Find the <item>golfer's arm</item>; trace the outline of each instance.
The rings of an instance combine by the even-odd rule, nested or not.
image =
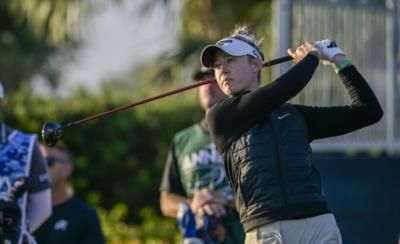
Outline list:
[[[319,59],[313,54],[308,54],[305,58],[271,84],[262,87],[252,92],[243,95],[237,105],[237,113],[239,121],[248,121],[249,119],[254,117],[259,118],[265,118],[265,115],[273,111],[287,101],[299,93],[306,85],[310,80],[319,63]]]
[[[274,82],[269,85],[259,88],[251,92],[228,99],[216,104],[207,114],[207,121],[214,141],[220,154],[229,143],[229,141],[250,128],[255,124],[266,118],[269,113],[297,94],[308,83],[319,63],[319,59],[314,54],[308,54],[306,57]]]
[[[346,106],[324,107],[317,107],[297,106],[297,107],[304,117],[306,122],[309,134],[309,140],[310,140],[341,135],[378,122],[383,117],[383,111],[374,93],[366,81],[353,65],[343,69],[338,73],[351,99],[351,104]]]

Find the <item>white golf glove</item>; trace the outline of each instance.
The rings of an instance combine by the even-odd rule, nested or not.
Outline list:
[[[341,49],[337,47],[335,41],[327,39],[323,40],[322,40],[314,42],[314,43],[319,49],[321,56],[321,60],[324,65],[327,65],[333,62],[333,58],[337,55],[340,54],[344,54],[344,53]]]

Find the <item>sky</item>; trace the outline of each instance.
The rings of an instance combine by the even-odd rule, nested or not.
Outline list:
[[[67,55],[71,57],[68,62],[62,63],[59,67],[61,74],[61,86],[58,92],[62,95],[66,95],[70,89],[78,85],[82,86],[91,91],[95,91],[103,81],[115,77],[121,77],[134,67],[142,62],[148,61],[165,51],[173,49],[175,46],[179,31],[179,11],[183,2],[179,0],[168,1],[172,8],[166,9],[161,0],[157,2],[151,10],[144,14],[141,6],[147,0],[120,0],[117,5],[114,1],[93,1],[96,10],[92,16],[80,30],[81,35],[82,45],[76,50]],[[44,87],[46,83],[43,77],[39,74],[33,78],[33,86],[43,93],[49,92],[49,88]],[[54,60],[54,57],[49,59]]]

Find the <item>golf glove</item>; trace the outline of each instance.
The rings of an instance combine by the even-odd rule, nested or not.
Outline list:
[[[333,62],[333,59],[336,55],[343,54],[345,53],[339,48],[337,46],[335,42],[335,41],[327,39],[324,40],[316,41],[314,44],[319,48],[321,56],[321,60],[324,65],[327,65]]]

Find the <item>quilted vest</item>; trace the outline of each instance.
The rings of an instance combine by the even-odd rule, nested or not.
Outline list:
[[[328,211],[322,193],[322,187],[319,173],[313,166],[311,158],[312,151],[308,141],[307,129],[302,115],[290,104],[285,104],[267,116],[265,120],[250,129],[233,142],[224,155],[226,171],[232,173],[228,175],[234,191],[236,207],[240,215],[241,221],[246,231],[259,226],[280,220],[304,217]]]

